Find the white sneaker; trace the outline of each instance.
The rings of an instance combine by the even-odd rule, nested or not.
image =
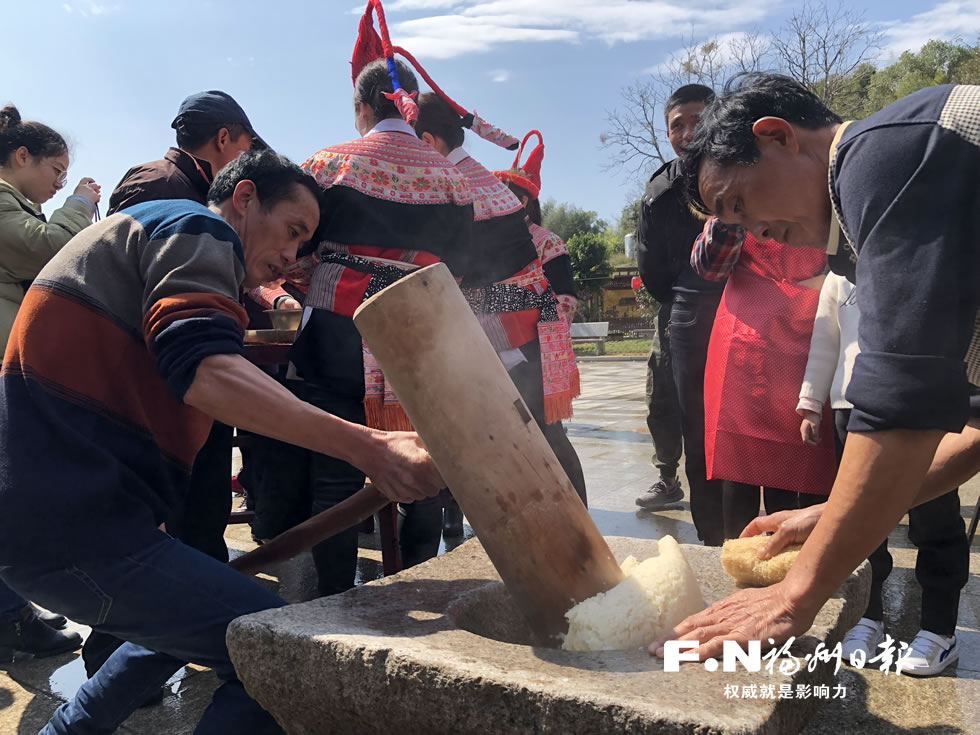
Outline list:
[[[866,618],[861,618],[857,624],[845,634],[842,644],[842,655],[844,662],[851,663],[854,654],[860,651],[863,655],[858,654],[856,663],[860,665],[877,655],[879,646],[884,640],[884,623]]]
[[[900,667],[900,673],[915,676],[929,676],[938,674],[958,659],[959,653],[955,636],[943,636],[921,629],[910,645],[909,655],[901,660]]]

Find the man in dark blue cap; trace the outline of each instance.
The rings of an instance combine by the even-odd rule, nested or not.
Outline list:
[[[231,96],[221,91],[207,91],[191,95],[183,101],[171,125],[176,131],[177,146],[169,149],[163,159],[135,166],[127,172],[110,197],[108,215],[145,201],[168,199],[188,199],[204,203],[214,174],[245,150],[269,148],[256,133],[245,112]]]
[[[140,203],[156,200],[189,199],[206,205],[209,188],[218,171],[249,148],[264,149],[269,147],[256,133],[243,109],[229,94],[219,91],[205,91],[186,97],[171,125],[176,131],[176,146],[169,149],[163,159],[135,166],[128,171],[112,193],[108,211],[109,215]],[[186,544],[223,562],[229,560],[223,536],[231,507],[230,477],[231,471],[232,427],[216,422],[194,463],[187,502],[178,516],[167,520],[167,530]],[[91,677],[122,642],[106,634],[92,633],[82,650],[87,673]]]

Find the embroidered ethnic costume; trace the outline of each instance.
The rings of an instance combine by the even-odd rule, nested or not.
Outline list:
[[[527,219],[526,224],[530,232],[546,277],[558,300],[562,314],[570,324],[577,308],[576,290],[567,246],[557,235]]]
[[[470,245],[473,215],[472,198],[464,179],[445,158],[416,137],[410,126],[399,120],[385,120],[363,138],[323,149],[309,158],[303,165],[326,190],[320,230],[322,238],[315,255],[317,264],[308,283],[305,306],[349,317],[364,300],[412,270],[442,261],[458,274]],[[364,357],[365,407],[367,426],[389,430],[411,430],[411,425],[365,344],[361,346]],[[309,272],[312,254],[302,259],[292,271]]]
[[[518,348],[539,339],[542,364],[545,419],[548,424],[572,417],[572,401],[580,391],[568,327],[559,314],[558,304],[546,278],[529,232],[520,202],[502,181],[459,148],[449,153],[449,159],[464,176],[474,196],[473,250],[461,287],[497,353]],[[473,288],[481,282],[492,281],[489,286]]]
[[[572,322],[577,305],[576,291],[567,248],[558,236],[528,219],[527,224],[547,278],[560,303],[562,311],[568,323]],[[500,180],[524,190],[532,201],[539,198],[541,187],[541,169],[544,153],[543,137],[539,131],[533,130],[526,134],[519,147],[511,169],[492,173]],[[520,159],[525,147],[532,136],[536,136],[539,142],[530,153],[526,162],[521,166]]]

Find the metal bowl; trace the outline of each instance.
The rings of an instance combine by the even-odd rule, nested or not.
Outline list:
[[[295,331],[299,329],[302,316],[302,310],[298,309],[280,309],[278,310],[265,310],[265,313],[270,317],[274,329],[284,331]]]

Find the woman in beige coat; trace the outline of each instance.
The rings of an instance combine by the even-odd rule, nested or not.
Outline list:
[[[38,210],[39,205],[50,199],[65,185],[69,159],[67,145],[63,137],[51,128],[38,122],[22,121],[16,108],[9,104],[0,111],[0,354],[4,350],[13,323],[27,287],[51,258],[75,235],[91,223],[100,195],[100,187],[90,178],[83,178],[65,204],[47,219]]]
[[[0,110],[0,354],[4,350],[15,318],[28,286],[50,259],[76,234],[90,224],[100,197],[99,186],[90,178],[83,178],[65,204],[46,220],[37,207],[52,197],[64,186],[69,160],[67,145],[62,136],[47,126],[36,122],[22,121],[16,108],[9,105]],[[66,618],[38,610],[0,582],[0,660],[9,660],[16,650],[43,657],[77,649],[82,644],[78,633],[57,630],[66,626]]]

